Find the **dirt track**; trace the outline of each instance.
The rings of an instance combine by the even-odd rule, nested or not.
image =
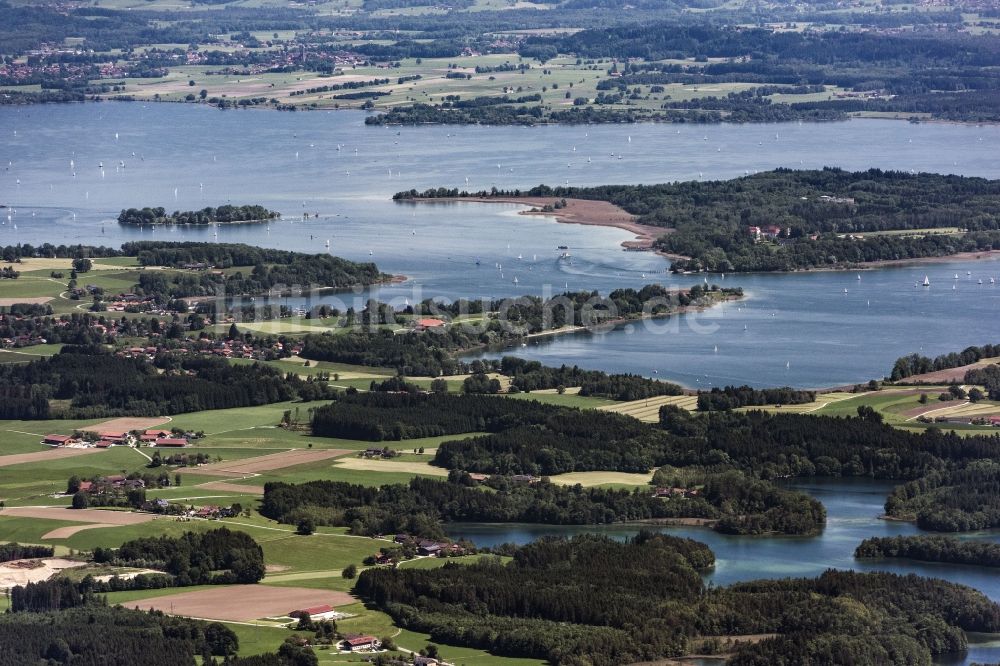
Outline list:
[[[263,487],[244,484],[229,483],[222,481],[211,482],[199,484],[197,488],[202,489],[243,493],[241,494],[259,495],[263,495]]]
[[[228,477],[253,474],[289,467],[312,462],[316,462],[352,453],[350,450],[327,449],[321,450],[297,449],[237,461],[216,463],[188,469],[187,472],[193,474]]]
[[[344,592],[305,588],[258,585],[220,586],[216,589],[201,590],[130,602],[129,607],[137,606],[141,609],[155,609],[172,614],[198,618],[244,622],[267,617],[283,616],[295,609],[326,604],[340,606],[355,603],[355,599]]]
[[[99,523],[111,526],[129,525],[147,522],[156,519],[156,515],[152,514],[94,509],[85,509],[79,510],[56,507],[10,507],[0,510],[0,515],[5,516],[67,521],[81,523]]]
[[[0,456],[0,467],[4,467],[13,465],[58,459],[87,454],[98,453],[102,449],[90,448],[53,448],[31,453],[15,454]]]
[[[147,417],[145,418],[118,418],[83,428],[87,431],[99,433],[151,429],[166,423],[172,420],[168,417]]]

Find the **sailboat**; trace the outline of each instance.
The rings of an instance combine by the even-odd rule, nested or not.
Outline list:
[[[922,284],[925,287],[929,287],[930,285],[929,277],[926,274]]]

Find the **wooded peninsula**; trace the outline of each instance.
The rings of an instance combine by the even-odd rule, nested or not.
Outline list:
[[[467,192],[444,188],[396,193],[395,200],[419,199],[540,197],[590,199],[611,202],[635,216],[635,222],[664,230],[653,246],[673,259],[673,272],[701,271],[727,273],[856,267],[879,262],[913,260],[1000,249],[1000,180],[927,173],[916,174],[872,169],[860,173],[825,167],[821,170],[778,169],[729,180],[676,182],[671,184],[582,187],[551,187],[542,185],[525,190]]]

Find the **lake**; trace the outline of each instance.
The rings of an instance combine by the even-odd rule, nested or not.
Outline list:
[[[700,277],[669,275],[667,261],[650,253],[623,252],[618,244],[632,236],[623,230],[554,223],[552,219],[516,215],[520,207],[507,204],[403,204],[390,201],[394,191],[442,186],[474,189],[528,187],[539,183],[585,185],[731,177],[778,166],[915,169],[1000,178],[1000,127],[862,120],[823,124],[486,127],[366,127],[361,112],[280,113],[265,111],[222,111],[198,105],[100,103],[0,108],[0,204],[11,206],[0,218],[0,244],[78,243],[112,245],[137,239],[214,240],[213,229],[123,229],[114,221],[121,208],[151,206],[183,211],[222,204],[260,204],[281,212],[284,219],[271,224],[220,227],[217,240],[303,251],[330,252],[353,260],[374,261],[385,271],[410,277],[402,284],[321,297],[321,301],[361,307],[370,295],[400,305],[426,298],[487,298],[582,289],[603,291],[655,281],[673,287],[693,285]],[[739,383],[812,387],[863,381],[886,373],[897,356],[916,351],[932,355],[994,340],[1000,290],[987,279],[1000,276],[1000,260],[889,268],[857,274],[834,272],[789,275],[730,275],[709,280],[746,289],[745,303],[602,335],[567,336],[512,351],[550,363],[660,376],[694,387]],[[558,261],[558,245],[570,246],[573,261]],[[913,288],[926,273],[932,281],[931,289]]]
[[[827,510],[827,525],[822,534],[812,537],[754,537],[723,535],[707,528],[689,527],[654,528],[676,536],[688,537],[708,544],[716,555],[716,568],[704,576],[706,582],[718,586],[759,578],[814,577],[831,568],[864,571],[886,571],[940,578],[978,589],[995,601],[1000,602],[1000,579],[995,570],[983,567],[911,562],[903,560],[855,561],[852,552],[867,537],[913,535],[922,533],[913,524],[879,520],[885,498],[895,484],[861,479],[799,479],[787,485],[791,488],[801,490],[822,501]],[[569,536],[580,533],[597,533],[620,539],[634,536],[641,527],[632,525],[580,526],[462,524],[446,525],[450,538],[467,538],[480,546],[491,546],[507,542],[523,544],[544,536]],[[973,636],[969,639],[976,642],[967,654],[940,660],[940,664],[957,666],[977,662],[1000,662],[1000,636]],[[1000,529],[962,535],[962,538],[982,539],[1000,543]]]

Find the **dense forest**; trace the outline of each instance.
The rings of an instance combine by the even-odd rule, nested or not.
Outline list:
[[[1000,248],[1000,181],[950,175],[885,171],[850,172],[835,168],[817,170],[779,169],[725,181],[691,181],[657,185],[630,185],[577,188],[540,186],[527,190],[478,192],[471,196],[545,196],[608,200],[636,216],[639,223],[673,230],[657,239],[656,248],[681,258],[674,260],[673,271],[739,272],[744,271],[784,271],[860,264],[865,262],[945,256],[961,252]],[[886,235],[881,232],[911,230],[915,233]],[[471,193],[454,191],[454,196],[465,196]],[[942,233],[924,233],[929,228]]]
[[[179,617],[170,617],[156,611],[146,612],[115,607],[106,607],[91,601],[82,606],[63,609],[52,608],[31,612],[25,609],[0,616],[0,642],[5,646],[0,655],[0,666],[22,666],[29,664],[88,666],[103,666],[107,664],[142,664],[150,666],[194,666],[206,656],[211,663],[213,656],[228,657],[235,654],[239,646],[238,636],[231,630],[219,622],[206,623]],[[46,598],[64,583],[57,581],[29,584],[31,598]],[[11,599],[24,597],[26,588],[14,587]],[[292,662],[280,660],[274,666],[292,666]]]
[[[916,520],[918,526],[923,529],[944,532],[970,531],[1000,527],[1000,465],[992,460],[980,460],[956,469],[933,471],[922,477],[895,488],[887,500],[885,506],[886,514],[895,518]]]
[[[644,533],[626,543],[591,535],[567,539],[546,539],[515,549],[508,564],[489,557],[469,566],[449,564],[436,569],[370,569],[362,573],[354,590],[389,613],[405,629],[430,633],[432,640],[484,649],[506,656],[542,658],[559,665],[608,666],[686,654],[697,637],[776,633],[778,638],[741,648],[735,660],[742,664],[870,663],[893,665],[929,664],[931,655],[965,649],[965,632],[1000,626],[1000,608],[974,590],[942,581],[880,573],[866,574],[830,571],[815,579],[760,581],[707,590],[697,577],[697,569],[709,560],[701,550],[684,540]],[[822,658],[823,645],[836,645],[835,657]]]
[[[960,352],[954,352],[940,355],[932,359],[918,354],[913,354],[898,358],[895,362],[889,377],[895,383],[915,375],[922,374],[969,365],[984,359],[1000,357],[1000,344],[988,344],[980,346],[970,346]]]
[[[154,363],[142,358],[128,358],[112,354],[104,348],[65,346],[59,354],[24,364],[0,365],[0,416],[11,419],[92,418],[111,416],[152,416],[267,404],[295,399],[301,394],[320,398],[327,393],[320,383],[306,383],[295,375],[284,375],[279,371],[263,364],[233,365],[220,358],[188,355],[161,354]]]
[[[513,401],[478,395],[424,394],[370,392],[340,394],[334,402],[314,410],[312,420],[313,435],[372,441],[396,440],[510,428],[512,423],[536,423],[561,410],[535,401]]]
[[[544,480],[530,482],[495,475],[481,485],[463,473],[452,473],[449,481],[415,478],[407,485],[389,485],[373,488],[341,482],[318,481],[295,485],[280,482],[266,483],[261,514],[291,525],[307,519],[318,525],[347,526],[354,535],[374,535],[404,532],[427,538],[443,538],[445,522],[466,522],[566,524],[582,525],[692,517],[706,519],[720,531],[735,534],[814,534],[825,524],[825,511],[820,503],[801,493],[780,490],[768,482],[753,480],[734,472],[706,478],[703,494],[698,499],[655,497],[650,489],[622,490],[555,485]]]
[[[922,561],[995,567],[1000,567],[1000,544],[984,540],[963,540],[952,537],[918,535],[920,536],[876,537],[866,539],[856,548],[855,557],[860,559],[869,558],[904,558]]]
[[[704,466],[711,469],[737,468],[764,478],[815,476],[855,476],[882,479],[914,480],[934,471],[960,467],[978,460],[1000,456],[1000,435],[960,435],[931,428],[919,433],[898,429],[882,422],[881,416],[870,408],[860,407],[858,417],[834,417],[803,414],[769,414],[761,411],[737,412],[713,412],[703,415],[693,415],[676,407],[664,406],[660,410],[661,427],[678,438],[661,463],[679,466]]]
[[[259,205],[234,206],[229,204],[216,207],[207,207],[198,211],[175,212],[168,214],[163,207],[152,208],[146,207],[141,209],[131,208],[122,210],[117,219],[120,224],[135,226],[172,225],[201,225],[249,222],[264,222],[280,217],[279,213],[267,209]]]

